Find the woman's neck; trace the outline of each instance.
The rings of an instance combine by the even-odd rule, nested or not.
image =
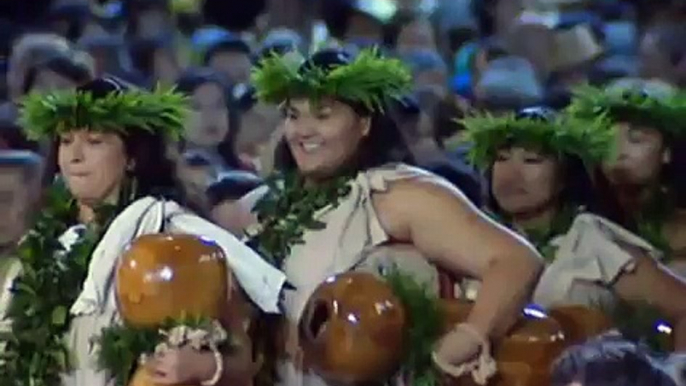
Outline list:
[[[645,207],[654,197],[656,190],[656,188],[652,186],[642,186],[640,187],[621,187],[616,190],[617,197],[617,201],[621,209],[625,214],[640,213]]]
[[[78,206],[79,211],[78,216],[79,222],[83,224],[89,224],[93,223],[96,219],[96,215],[95,210],[93,205],[83,204],[85,203],[79,203]]]
[[[546,230],[551,227],[554,219],[558,212],[557,205],[549,205],[545,207],[531,212],[517,214],[512,217],[512,222],[515,228],[524,232],[534,230]]]

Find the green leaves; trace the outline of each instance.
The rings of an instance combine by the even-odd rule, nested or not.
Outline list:
[[[155,328],[137,328],[125,325],[114,325],[103,329],[97,341],[99,347],[98,358],[98,364],[100,368],[109,372],[116,380],[116,386],[127,386],[142,354],[153,354],[157,345],[165,341],[162,331],[168,331],[178,326],[184,326],[211,331],[211,321],[203,318],[181,318],[177,320],[170,319]],[[225,343],[220,345],[219,349],[223,352],[232,350],[234,343],[229,339]]]
[[[611,157],[614,140],[614,136],[606,119],[602,116],[591,119],[576,119],[566,115],[559,115],[552,121],[524,118],[517,118],[514,113],[496,117],[486,113],[465,118],[462,122],[467,129],[465,141],[472,144],[468,156],[472,163],[483,168],[490,167],[495,160],[498,152],[504,147],[517,146],[538,150],[558,156],[571,155],[577,156],[588,165],[595,165]]]
[[[113,93],[103,98],[94,98],[90,93],[78,92],[74,90],[55,92],[51,94],[35,93],[23,98],[20,123],[30,138],[36,140],[48,138],[74,129],[83,128],[99,131],[114,131],[125,135],[132,128],[153,132],[161,132],[166,134],[172,139],[177,140],[183,135],[187,104],[187,98],[171,89],[159,89],[152,93],[145,91],[131,91],[124,93]]]
[[[305,61],[304,57],[288,54],[282,56],[274,55],[263,60],[253,73],[251,79],[257,91],[258,98],[268,103],[280,104],[292,97],[300,96],[309,97],[315,102],[327,96],[351,102],[361,103],[371,111],[382,111],[389,100],[400,97],[410,91],[412,81],[411,74],[403,63],[396,59],[382,58],[376,49],[362,50],[351,64],[338,66],[329,71],[314,66],[302,71],[301,66]]]
[[[13,292],[7,315],[12,322],[12,333],[0,338],[7,345],[3,357],[6,361],[0,369],[0,384],[4,386],[59,386],[61,374],[70,369],[70,352],[63,338],[70,329],[71,318],[69,308],[80,293],[82,284],[87,274],[90,256],[100,236],[89,231],[67,252],[57,239],[76,221],[77,209],[74,201],[62,184],[56,183],[47,192],[45,207],[36,218],[34,227],[20,244],[16,254],[22,266],[22,273],[13,284]]]
[[[412,384],[420,386],[439,386],[439,380],[432,361],[432,353],[435,345],[442,336],[444,319],[442,311],[437,297],[430,294],[426,286],[419,283],[409,274],[404,273],[395,268],[383,275],[404,307],[409,324],[406,332],[404,352],[405,356],[402,362],[401,369],[403,373],[411,374],[413,380]]]
[[[670,136],[677,138],[686,136],[686,91],[676,91],[670,92],[665,89],[661,92],[645,90],[635,87],[631,87],[603,89],[587,86],[575,89],[573,101],[566,111],[571,115],[581,119],[592,120],[599,116],[603,115],[607,117],[611,124],[626,122],[655,128]]]
[[[258,252],[275,266],[281,267],[284,261],[291,252],[292,247],[303,243],[303,236],[306,231],[315,231],[324,229],[326,224],[316,219],[318,213],[324,209],[337,207],[342,199],[350,193],[350,176],[344,176],[316,186],[306,187],[303,182],[294,172],[283,176],[276,175],[267,180],[268,191],[255,206],[254,210],[260,223],[260,230],[255,234],[249,234],[257,245]]]

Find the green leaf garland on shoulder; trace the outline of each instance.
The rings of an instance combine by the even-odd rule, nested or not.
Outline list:
[[[295,245],[303,243],[303,237],[306,231],[323,229],[327,225],[316,220],[316,215],[321,211],[327,208],[336,208],[340,203],[351,191],[350,183],[351,178],[348,174],[317,185],[306,186],[302,178],[295,172],[283,174],[275,174],[267,180],[268,191],[257,203],[253,211],[257,217],[259,224],[257,229],[249,231],[247,235],[255,245],[259,253],[273,265],[280,268],[290,254],[292,249]]]
[[[4,362],[0,369],[0,383],[4,386],[52,386],[60,384],[60,375],[72,367],[71,353],[64,339],[70,328],[72,318],[69,309],[78,296],[87,275],[91,254],[100,236],[97,227],[88,228],[83,236],[67,252],[58,239],[77,219],[77,206],[66,188],[58,181],[48,191],[45,206],[38,216],[32,229],[21,242],[16,253],[23,271],[13,284],[12,297],[6,317],[11,321],[11,332],[2,336],[0,340],[7,344],[1,357]],[[99,224],[106,224],[109,220],[102,217],[98,211]]]
[[[187,104],[187,97],[170,89],[159,88],[153,92],[141,90],[112,93],[100,98],[94,98],[90,92],[82,92],[74,90],[54,92],[50,94],[34,93],[26,96],[22,102],[20,123],[29,138],[35,140],[51,138],[69,131],[81,128],[98,131],[111,131],[126,135],[128,130],[135,129],[163,133],[173,140],[177,140],[183,135]]]
[[[575,119],[563,114],[557,115],[552,122],[542,120],[526,118],[517,118],[514,113],[501,116],[495,116],[488,113],[483,113],[471,116],[461,120],[466,129],[466,136],[464,142],[472,144],[467,157],[473,164],[481,168],[488,168],[495,160],[500,149],[514,145],[518,145],[558,156],[567,155],[576,155],[588,165],[597,164],[612,155],[613,136],[608,121],[601,115],[590,121],[583,119]]]
[[[257,91],[258,98],[267,103],[280,104],[293,97],[304,96],[316,101],[323,97],[332,97],[347,101],[361,104],[371,111],[382,111],[390,100],[400,98],[411,90],[412,78],[408,69],[400,60],[382,57],[377,49],[366,49],[361,51],[351,63],[335,67],[328,71],[315,66],[302,71],[301,67],[306,59],[298,54],[274,55],[266,58],[256,67],[251,76],[251,80]]]

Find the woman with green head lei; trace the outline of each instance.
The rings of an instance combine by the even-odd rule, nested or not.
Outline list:
[[[284,137],[277,151],[277,165],[282,174],[269,187],[248,195],[243,201],[246,210],[253,210],[254,224],[246,224],[253,243],[262,255],[284,271],[295,288],[285,293],[284,308],[289,324],[296,327],[308,299],[317,286],[333,275],[355,270],[377,271],[385,263],[373,260],[371,251],[383,246],[391,250],[385,256],[395,256],[394,247],[404,246],[415,251],[408,259],[414,273],[435,277],[436,265],[454,273],[467,273],[483,280],[485,289],[465,324],[447,334],[435,347],[433,357],[442,369],[449,372],[481,355],[488,357],[485,342],[504,333],[515,319],[529,295],[528,290],[540,267],[540,261],[535,252],[511,233],[491,221],[470,204],[460,192],[438,177],[401,162],[407,153],[395,124],[385,113],[388,104],[408,91],[412,77],[399,61],[382,57],[374,50],[365,50],[354,58],[340,50],[323,50],[306,59],[293,55],[271,57],[262,62],[252,77],[260,100],[282,105]],[[281,382],[285,385],[333,385],[300,364],[297,328],[287,328],[286,360],[281,363]]]
[[[277,303],[285,277],[227,232],[194,215],[172,200],[175,190],[171,164],[165,158],[167,138],[175,139],[182,132],[186,99],[177,93],[161,90],[150,92],[134,89],[114,78],[107,77],[97,79],[73,91],[28,96],[23,104],[22,125],[33,139],[52,141],[54,150],[48,162],[59,173],[56,183],[50,187],[44,205],[33,227],[20,244],[16,255],[22,269],[12,286],[9,308],[0,312],[11,327],[11,334],[3,336],[3,362],[0,368],[0,383],[4,386],[99,386],[124,385],[143,355],[140,346],[109,347],[100,338],[117,327],[122,316],[114,278],[119,259],[132,241],[145,234],[188,234],[206,237],[225,252],[228,267],[250,298],[266,312],[278,312]],[[156,355],[146,362],[157,384],[250,384],[253,366],[248,343],[231,353],[198,351],[186,346]],[[112,364],[103,355],[113,350],[123,353]]]
[[[589,212],[596,209],[595,192],[589,170],[612,158],[613,135],[608,121],[601,117],[594,120],[578,119],[536,106],[501,118],[484,115],[464,119],[467,137],[474,144],[470,154],[472,161],[487,171],[490,186],[489,199],[491,209],[498,218],[527,237],[545,257],[546,267],[534,292],[533,302],[546,308],[571,305],[602,307],[601,312],[615,309],[614,305],[626,302],[649,303],[673,322],[677,348],[686,348],[686,284],[655,260],[662,253],[643,239],[604,218]],[[648,334],[654,334],[652,323]],[[653,336],[638,336],[645,340]],[[620,324],[628,321],[614,319]]]
[[[597,182],[604,194],[603,209],[606,216],[645,238],[663,252],[663,261],[673,266],[678,271],[686,274],[686,177],[686,92],[673,90],[665,84],[640,80],[629,80],[620,82],[605,89],[585,88],[578,91],[569,110],[573,116],[583,119],[593,119],[602,115],[610,121],[615,137],[615,156],[603,164]]]

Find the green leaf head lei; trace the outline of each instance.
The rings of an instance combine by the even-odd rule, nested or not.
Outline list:
[[[614,137],[604,116],[600,115],[591,120],[576,119],[565,114],[556,114],[540,108],[531,108],[516,114],[512,113],[500,116],[483,113],[471,116],[461,120],[466,129],[466,141],[472,145],[468,154],[470,161],[478,167],[487,168],[495,161],[499,150],[512,146],[520,146],[540,151],[560,157],[569,156],[579,157],[587,166],[595,165],[612,156]],[[534,110],[541,112],[534,114]]]
[[[85,128],[89,130],[117,133],[125,136],[132,130],[141,130],[152,133],[160,133],[173,140],[177,140],[182,136],[187,108],[187,98],[171,89],[159,87],[152,92],[128,88],[120,81],[114,78],[104,77],[89,83],[92,89],[82,89],[54,92],[49,94],[35,93],[29,95],[22,101],[20,123],[29,138],[35,140],[52,138],[73,130]]]
[[[325,97],[332,97],[339,100],[364,106],[369,111],[383,111],[387,103],[404,95],[411,90],[412,78],[406,66],[400,60],[382,57],[377,49],[362,50],[353,60],[341,50],[326,50],[315,53],[311,58],[306,58],[296,53],[288,53],[284,55],[273,55],[263,59],[253,72],[251,78],[259,99],[265,103],[280,104],[294,97],[308,97],[315,102]]]
[[[614,87],[600,88],[584,86],[574,90],[574,97],[572,103],[567,110],[568,114],[576,118],[592,121],[602,115],[606,117],[611,125],[624,122],[655,128],[670,138],[686,138],[686,92],[675,90],[659,84],[644,82],[639,84],[618,85]]]

